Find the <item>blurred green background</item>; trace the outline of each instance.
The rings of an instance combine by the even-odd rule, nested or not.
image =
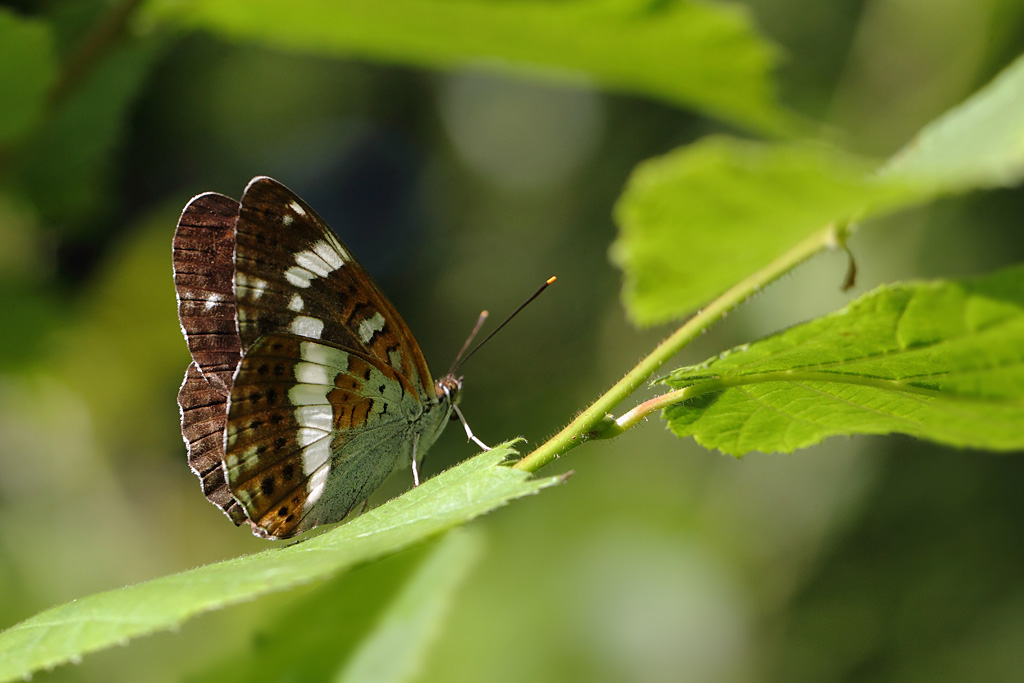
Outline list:
[[[653,99],[494,73],[486,63],[442,71],[278,51],[197,32],[153,30],[129,22],[94,55],[74,51],[126,2],[14,2],[16,13],[52,22],[64,66],[51,113],[40,133],[0,150],[0,628],[59,602],[267,547],[207,504],[186,464],[174,398],[189,356],[176,323],[169,245],[179,211],[193,194],[212,189],[237,197],[253,175],[269,174],[294,189],[334,227],[403,313],[436,373],[446,368],[481,308],[503,315],[552,273],[559,283],[467,365],[463,408],[476,433],[489,443],[520,435],[539,444],[618,378],[671,329],[633,329],[618,302],[619,275],[606,258],[615,230],[610,210],[636,163],[730,126]],[[423,681],[1013,681],[1024,671],[1024,464],[1019,457],[949,450],[903,437],[835,439],[797,454],[731,459],[676,439],[654,421],[612,442],[587,444],[556,464],[552,471],[576,470],[567,485],[516,503],[474,523],[487,536],[486,553],[461,589],[429,655]],[[1024,5],[1014,0],[755,0],[747,5],[760,32],[784,50],[778,77],[782,100],[850,149],[883,158],[899,149],[922,125],[968,96],[1024,50]],[[1004,190],[951,199],[868,226],[852,240],[861,275],[852,293],[839,292],[847,261],[838,253],[817,258],[737,311],[677,359],[686,364],[835,308],[883,281],[982,273],[1023,259],[1024,192]],[[180,680],[274,633],[272,616],[301,598],[307,589],[231,609],[41,676],[37,680]],[[425,467],[432,474],[475,453],[455,426],[433,447]],[[0,68],[10,75],[27,66],[8,59]]]

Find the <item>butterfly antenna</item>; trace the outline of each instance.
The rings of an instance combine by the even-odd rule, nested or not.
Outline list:
[[[556,277],[552,276],[547,280],[527,299],[494,330],[467,353],[462,354],[469,345],[487,316],[487,311],[482,312],[480,317],[473,331],[461,350],[451,368],[449,374],[453,374],[473,355],[488,341],[524,309],[529,304],[534,300],[549,286],[556,281]]]
[[[479,331],[489,314],[487,310],[483,310],[480,314],[474,327],[456,356],[449,370],[448,374],[454,374],[455,370],[461,365],[464,354]]]

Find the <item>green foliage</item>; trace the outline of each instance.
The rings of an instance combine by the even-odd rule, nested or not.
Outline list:
[[[199,615],[277,592],[297,601],[258,622],[249,644],[198,671],[197,680],[410,680],[431,674],[428,652],[447,651],[433,675],[437,680],[645,680],[670,680],[684,669],[700,680],[758,680],[748,669],[766,661],[754,634],[771,618],[799,627],[786,608],[831,537],[817,511],[827,507],[846,519],[845,496],[871,478],[870,463],[814,492],[806,514],[764,515],[764,508],[805,495],[793,480],[832,465],[834,452],[784,470],[790,488],[758,478],[755,461],[685,458],[623,438],[628,458],[586,462],[586,484],[543,500],[552,507],[491,525],[493,558],[483,557],[475,530],[447,530],[554,483],[498,463],[513,452],[507,445],[472,459],[353,521],[304,541],[144,582],[138,579],[266,546],[176,500],[179,482],[204,509],[176,438],[173,393],[187,355],[175,329],[168,255],[174,213],[192,190],[234,190],[216,183],[284,170],[308,181],[352,162],[335,150],[380,136],[388,150],[426,149],[416,187],[417,214],[451,229],[462,252],[439,255],[409,241],[421,262],[445,263],[449,281],[409,271],[420,304],[445,302],[515,269],[555,263],[570,292],[532,335],[567,340],[604,339],[633,359],[638,336],[609,326],[601,293],[613,291],[598,227],[623,177],[636,166],[614,212],[621,229],[611,254],[623,271],[626,312],[638,323],[662,322],[703,309],[606,394],[609,405],[554,439],[548,462],[594,436],[626,431],[613,413],[653,371],[734,307],[821,249],[843,247],[858,223],[976,189],[1014,187],[1024,178],[1024,57],[962,104],[934,118],[963,94],[953,87],[905,129],[922,132],[884,164],[820,140],[740,141],[676,111],[680,106],[766,136],[805,130],[775,96],[781,49],[755,30],[750,9],[735,3],[688,0],[397,0],[393,2],[228,0],[74,1],[34,17],[0,9],[0,273],[8,356],[0,361],[0,580],[6,588],[5,626],[48,604],[65,603],[0,631],[0,680],[23,678],[148,633],[178,628]],[[1024,449],[1024,268],[1014,267],[985,278],[887,284],[838,311],[671,373],[664,382],[686,398],[664,410],[671,431],[727,453],[793,451],[836,435],[902,433],[946,445],[1003,451]],[[593,98],[587,149],[550,188],[511,191],[457,158],[444,88],[456,81],[342,62],[349,59],[453,72],[467,69],[649,98]],[[496,401],[491,418],[513,433],[528,430],[528,413],[568,412],[564,397],[590,395],[589,377],[622,375],[619,358],[593,372],[579,346],[557,342],[522,365],[491,381],[520,411]],[[874,37],[867,20],[852,30],[880,61],[833,53],[854,74],[916,92],[914,63],[930,63],[928,53]],[[991,267],[983,258],[959,258],[965,242],[993,261],[1013,259],[1018,211],[1007,192],[997,219],[966,211],[959,233],[1001,225],[997,247],[978,237],[951,245],[960,272]],[[789,646],[820,659],[849,657],[851,671],[884,659],[885,628],[867,621],[844,632],[831,651],[817,639]],[[1003,658],[1018,664],[1020,616],[1009,609],[983,624],[1008,642]],[[490,103],[482,136],[519,121]],[[1008,548],[1020,531],[1001,513],[976,525],[990,535],[1007,525]],[[811,44],[847,44],[814,15]],[[224,634],[245,638],[253,624],[239,619],[209,638],[219,652]],[[857,87],[824,78],[818,87],[839,102]],[[450,308],[429,317],[445,335],[464,309]],[[885,89],[857,104],[891,116]],[[859,262],[901,251],[906,272],[918,255],[890,244]],[[514,240],[479,237],[502,222],[516,227]],[[638,160],[699,136],[701,140],[637,165]],[[793,71],[819,65],[796,53]],[[775,2],[756,7],[771,26]],[[1007,575],[1018,576],[1019,558],[1007,558]],[[476,561],[491,562],[473,584]]]
[[[788,452],[815,444],[833,435],[902,433],[951,445],[996,450],[1024,450],[1024,282],[1024,267],[1017,267],[977,281],[904,284],[882,287],[832,314],[753,343],[737,347],[699,365],[677,369],[663,382],[677,388],[689,387],[688,399],[665,410],[669,427],[679,436],[694,436],[701,445],[739,456],[751,451]]]
[[[900,183],[882,183],[869,177],[870,163],[825,145],[790,144],[771,145],[714,136],[638,166],[615,209],[621,232],[612,249],[613,259],[625,272],[624,301],[635,322],[660,323],[690,311],[832,222],[847,222],[862,215],[869,205],[881,209],[915,196],[911,188]]]
[[[428,481],[408,493],[344,525],[300,543],[218,563],[109,592],[96,594],[46,611],[0,633],[0,681],[12,680],[134,637],[174,627],[200,613],[333,576],[348,569],[425,540],[518,498],[559,482],[558,478],[535,479],[500,463],[514,452],[506,445],[486,452]],[[421,608],[433,614],[441,606],[437,604],[422,604]]]
[[[994,280],[1010,289],[967,296],[974,286],[950,284],[893,286],[870,296],[839,313],[721,356],[720,360],[673,372],[669,381],[675,387],[692,386],[687,401],[664,411],[671,429],[680,436],[694,435],[700,444],[738,455],[754,450],[791,452],[837,434],[901,432],[957,446],[1007,450],[1022,449],[1024,381],[1016,351],[1023,347],[1019,323],[989,329],[989,319],[975,319],[995,295],[997,318],[1017,315],[1019,284],[1013,271]],[[709,139],[643,165],[634,174],[616,210],[623,230],[612,254],[626,273],[625,302],[639,322],[661,322],[697,307],[734,282],[780,258],[795,266],[794,246],[816,234],[829,239],[828,225],[842,225],[950,192],[1019,182],[1024,172],[1024,108],[1017,106],[1024,92],[1024,58],[958,108],[929,126],[879,174],[871,174],[867,164],[834,150],[793,144],[767,146],[725,139]],[[907,382],[907,377],[943,377],[942,383]],[[762,356],[782,354],[782,361],[761,364]]]
[[[284,4],[270,0],[151,0],[147,7],[150,20],[203,28],[232,38],[327,55],[352,55],[440,69],[466,64],[492,69],[524,71],[546,79],[594,82],[611,89],[648,95],[700,110],[762,131],[779,132],[792,127],[792,116],[777,105],[769,75],[777,59],[776,49],[753,32],[748,14],[739,6],[688,1],[615,0],[548,2],[517,0],[496,3],[485,0],[401,0],[380,4],[356,1],[304,0]]]
[[[420,668],[444,615],[467,574],[479,558],[484,543],[481,533],[468,529],[456,529],[424,548],[411,549],[325,583],[279,614],[272,615],[265,627],[255,634],[249,647],[221,660],[209,670],[187,679],[193,683],[224,683],[260,680],[329,680],[390,682],[410,680]]]
[[[1018,184],[1024,175],[1024,57],[1020,57],[986,86],[965,102],[926,126],[883,170],[886,175],[910,178],[917,182],[924,181],[944,191],[963,191],[981,187],[1008,187]]]
[[[469,532],[457,530],[450,533],[387,607],[375,629],[351,658],[344,662],[337,678],[342,683],[354,683],[369,681],[384,683],[414,680],[420,674],[429,646],[440,633],[441,623],[458,587],[466,577],[471,564],[480,554],[480,539]]]
[[[634,321],[647,324],[667,321],[695,309],[734,283],[767,264],[826,225],[876,217],[947,193],[1019,182],[1024,173],[1024,62],[1022,58],[962,105],[927,127],[878,174],[871,163],[827,146],[792,143],[768,145],[721,138],[707,139],[641,165],[634,173],[615,210],[622,231],[613,248],[613,258],[625,273],[624,302]]]
[[[43,22],[20,17],[8,9],[0,8],[0,64],[5,65],[0,71],[0,99],[4,104],[0,108],[0,145],[9,144],[32,129],[43,110],[49,90],[57,75],[57,66],[49,27]]]

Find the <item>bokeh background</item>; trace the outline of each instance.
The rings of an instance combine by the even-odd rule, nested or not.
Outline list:
[[[189,357],[176,322],[169,245],[178,214],[190,196],[210,189],[238,197],[251,176],[269,174],[294,189],[335,228],[404,314],[436,373],[445,370],[481,308],[502,315],[553,273],[559,282],[465,367],[464,413],[485,442],[520,436],[539,444],[617,379],[671,330],[632,328],[619,303],[620,276],[606,256],[616,231],[610,212],[633,166],[712,132],[735,132],[722,122],[642,98],[464,68],[444,72],[271,50],[198,33],[143,35],[130,32],[111,43],[127,57],[90,67],[111,83],[108,101],[81,103],[49,139],[0,155],[0,628],[76,597],[265,548],[206,502],[185,462],[174,397]],[[433,647],[424,681],[1013,681],[1024,673],[1024,463],[1019,456],[956,451],[902,437],[835,439],[793,455],[752,455],[738,461],[675,439],[654,420],[612,442],[587,444],[549,469],[576,472],[567,484],[473,522],[487,537],[487,552],[461,591]],[[778,74],[782,100],[852,150],[885,158],[923,125],[964,98],[1024,50],[1024,5],[1014,0],[754,0],[747,4],[760,31],[786,52]],[[856,289],[841,293],[845,256],[820,256],[736,311],[678,358],[684,364],[836,308],[879,283],[900,279],[969,276],[1022,260],[1024,193],[1004,190],[951,199],[866,226],[852,241],[860,272]],[[241,647],[300,591],[200,618],[176,633],[154,636],[41,676],[37,680],[179,680]],[[114,5],[90,2],[15,2],[15,11],[52,18],[70,46]],[[475,453],[455,426],[432,449],[425,468],[432,474]],[[113,147],[100,149],[98,129],[113,129]]]

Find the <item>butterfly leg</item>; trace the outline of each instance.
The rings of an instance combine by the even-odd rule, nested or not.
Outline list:
[[[471,441],[478,445],[482,450],[487,451],[491,450],[491,448],[485,444],[473,434],[471,429],[458,406],[453,404],[452,407],[455,413],[462,424],[467,435],[467,441]]]
[[[417,454],[419,433],[417,432],[414,437],[414,441],[413,446],[411,462],[412,473],[414,482],[414,487],[418,487],[420,484],[419,473],[418,469],[420,464],[417,461]]]

